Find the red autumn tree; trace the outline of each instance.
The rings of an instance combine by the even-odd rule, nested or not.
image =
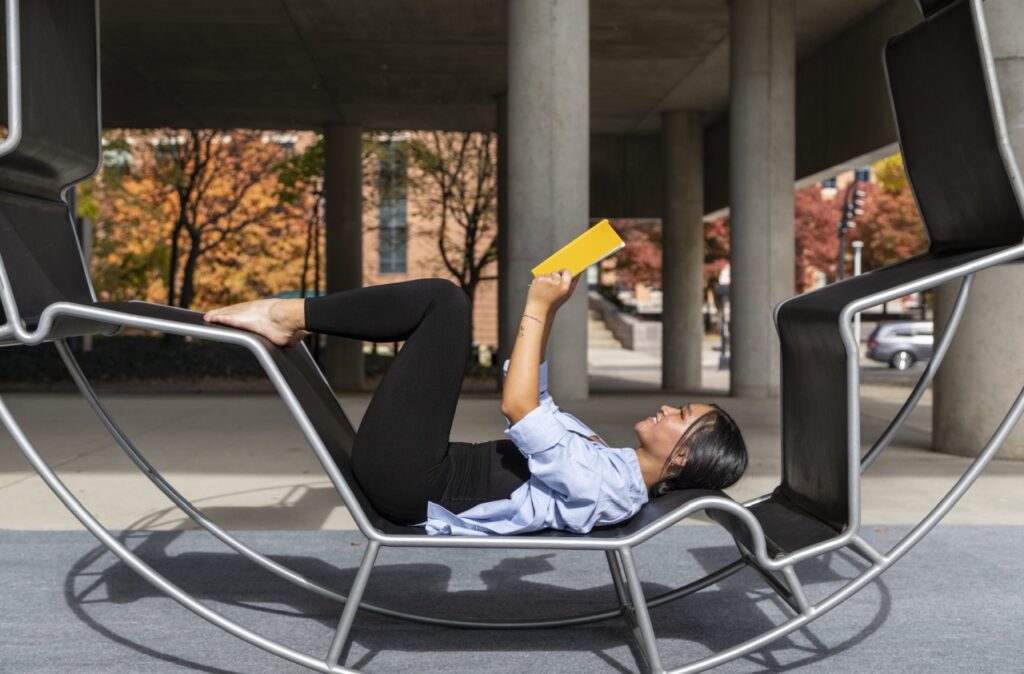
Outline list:
[[[716,283],[721,270],[729,263],[730,247],[730,224],[729,217],[705,222],[704,227],[705,234],[704,259],[704,268],[703,275],[706,287]]]
[[[866,193],[864,214],[857,218],[858,225],[851,232],[853,239],[863,241],[863,270],[868,271],[923,253],[927,247],[927,236],[910,188],[905,183],[902,189],[894,191],[885,188],[884,184],[874,183],[862,187]]]
[[[803,292],[813,287],[815,271],[824,272],[829,281],[835,280],[837,273],[836,261],[838,252],[838,226],[841,214],[842,200],[840,196],[830,199],[823,198],[820,186],[815,184],[796,191],[794,202],[794,235],[795,239],[794,260],[794,272],[795,288],[797,292]]]
[[[643,284],[654,287],[660,287],[662,282],[662,240],[661,223],[657,221],[620,219],[615,221],[615,228],[626,245],[615,257],[619,282],[628,286]]]

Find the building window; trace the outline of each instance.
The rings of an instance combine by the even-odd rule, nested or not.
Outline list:
[[[870,167],[867,166],[856,169],[855,175],[855,179],[860,182],[866,182],[870,180],[871,175],[871,171]]]
[[[124,176],[130,171],[132,164],[132,141],[128,138],[102,139],[102,169],[107,177],[113,176],[119,178]]]
[[[836,189],[836,177],[831,177],[821,181],[821,189]]]
[[[295,147],[299,137],[295,134],[283,133],[264,133],[261,138],[262,144],[273,143],[280,147],[287,155],[291,156],[295,154]]]
[[[379,273],[405,273],[407,269],[407,164],[406,145],[390,139],[385,141],[379,155],[379,187],[380,197],[379,220]]]

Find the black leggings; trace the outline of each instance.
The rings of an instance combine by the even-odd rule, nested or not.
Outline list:
[[[460,392],[470,341],[469,305],[466,295],[457,285],[442,279],[423,279],[346,291],[304,301],[306,330],[373,342],[405,341],[373,397],[359,427],[352,452],[354,477],[378,512],[391,521],[405,525],[424,521],[428,499],[458,512],[483,502],[507,497],[530,476],[525,459],[508,439],[475,445],[448,441]]]

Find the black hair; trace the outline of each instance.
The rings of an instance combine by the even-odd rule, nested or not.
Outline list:
[[[732,485],[741,477],[747,466],[748,461],[747,450],[741,432],[733,419],[717,405],[712,404],[713,411],[708,412],[693,422],[677,443],[666,463],[665,472],[673,469],[673,460],[681,454],[685,454],[686,460],[681,470],[669,474],[650,489],[650,496],[659,496],[677,489],[723,489]]]

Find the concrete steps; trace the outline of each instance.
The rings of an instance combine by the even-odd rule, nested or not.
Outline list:
[[[617,340],[612,332],[608,329],[601,316],[600,312],[592,310],[588,312],[588,348],[617,349],[623,349],[622,344]]]

